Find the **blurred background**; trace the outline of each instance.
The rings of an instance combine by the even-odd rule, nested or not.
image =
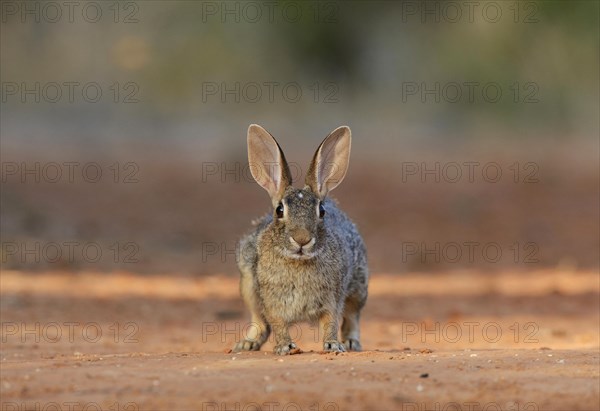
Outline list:
[[[1,51],[1,225],[3,269],[125,271],[190,275],[221,274],[237,276],[234,252],[238,238],[250,229],[250,220],[271,210],[267,194],[253,181],[247,168],[246,131],[250,123],[260,123],[280,141],[300,186],[308,163],[320,141],[337,126],[347,124],[354,134],[350,169],[343,184],[332,193],[359,227],[367,243],[371,270],[378,273],[434,272],[443,270],[520,271],[558,268],[597,270],[599,263],[599,3],[586,1],[488,2],[353,1],[349,2],[213,2],[167,1],[81,2],[68,7],[61,2],[2,2]]]

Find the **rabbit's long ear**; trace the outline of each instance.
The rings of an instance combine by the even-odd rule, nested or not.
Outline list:
[[[317,150],[310,165],[305,181],[312,191],[322,199],[332,190],[339,185],[345,176],[348,168],[351,146],[351,130],[346,126],[342,126],[337,128],[326,137]]]
[[[260,126],[256,124],[250,124],[247,137],[249,166],[252,175],[258,184],[268,192],[274,203],[280,202],[286,187],[292,184],[291,174],[283,152],[273,136]]]

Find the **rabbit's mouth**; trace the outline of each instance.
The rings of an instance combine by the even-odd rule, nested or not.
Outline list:
[[[288,256],[294,259],[305,260],[311,259],[315,257],[316,253],[314,252],[309,251],[305,250],[302,248],[292,252],[288,252]]]
[[[291,237],[289,237],[290,242],[294,248],[293,250],[288,250],[288,255],[293,258],[298,259],[309,259],[313,258],[316,254],[313,250],[313,247],[315,243],[315,239],[313,236],[308,243],[301,245]]]

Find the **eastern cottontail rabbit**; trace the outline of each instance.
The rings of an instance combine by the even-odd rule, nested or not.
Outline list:
[[[360,351],[359,316],[367,297],[368,270],[365,245],[355,226],[333,201],[325,196],[343,180],[348,167],[351,143],[351,131],[345,126],[337,128],[325,138],[314,155],[302,189],[292,187],[291,174],[283,152],[274,138],[261,126],[253,124],[248,129],[248,154],[251,173],[258,184],[268,191],[272,201],[273,211],[256,222],[254,230],[240,241],[238,264],[241,274],[240,290],[244,300],[251,312],[251,325],[243,340],[235,344],[234,351],[258,350],[273,331],[275,339],[275,354],[285,355],[295,348],[288,331],[290,325],[303,321],[318,322],[324,335],[323,346],[325,351],[341,352],[348,350]],[[339,321],[343,318],[341,343],[338,338]]]

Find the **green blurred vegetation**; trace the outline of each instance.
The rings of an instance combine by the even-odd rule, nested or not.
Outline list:
[[[249,116],[274,120],[295,117],[299,123],[309,121],[327,125],[326,116],[339,117],[341,112],[370,128],[386,122],[435,137],[462,137],[534,135],[568,138],[598,135],[599,66],[598,1],[491,2],[500,5],[502,16],[495,24],[484,19],[481,11],[488,2],[477,2],[472,21],[468,20],[466,2],[452,2],[460,7],[464,16],[453,23],[445,2],[394,2],[380,1],[252,3],[261,6],[263,17],[254,22],[247,19],[254,14],[241,2],[138,1],[137,24],[116,24],[108,19],[92,24],[81,21],[70,23],[24,23],[10,18],[2,27],[2,81],[65,81],[82,80],[133,81],[140,85],[141,102],[133,107],[109,105],[103,114],[110,123],[111,112],[125,111],[130,121],[161,123],[167,126],[188,121],[218,126],[226,119],[239,118],[243,125]],[[336,104],[318,104],[308,97],[297,103],[268,102],[265,97],[257,102],[202,101],[202,82],[228,83],[299,82],[308,96],[312,84],[334,83],[339,90]],[[496,103],[461,98],[456,102],[422,102],[419,94],[403,102],[401,85],[406,82],[424,83],[432,87],[434,83],[496,82],[502,86],[503,97]],[[511,89],[515,83],[520,88],[517,101],[534,91],[535,103],[514,102]],[[4,108],[19,111],[48,109],[8,103]],[[301,18],[283,18],[282,9],[300,10]],[[439,8],[438,15],[426,15],[424,23],[419,11],[423,8]],[[238,15],[220,15],[222,7],[239,8]],[[215,15],[207,13],[206,2],[220,9]],[[90,116],[99,115],[96,107],[84,107]],[[275,9],[273,21],[268,18],[266,4]],[[128,62],[132,55],[140,57],[138,63]],[[70,110],[54,106],[51,110]],[[416,7],[416,15],[407,12]],[[520,10],[515,23],[515,9]],[[526,87],[535,83],[535,90]]]

